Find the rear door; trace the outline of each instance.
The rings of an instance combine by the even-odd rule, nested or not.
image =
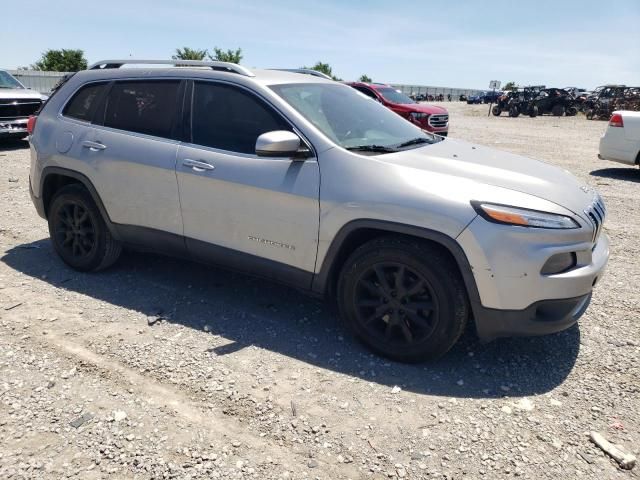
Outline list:
[[[145,80],[115,80],[108,94],[96,123],[94,136],[91,143],[85,145],[96,171],[93,180],[112,222],[126,226],[143,228],[182,236],[183,231],[175,169],[178,142],[176,133],[184,92],[184,82],[174,79]],[[124,228],[125,231],[143,234],[151,232]]]
[[[277,158],[258,157],[255,153],[256,139],[260,134],[275,130],[293,130],[291,124],[263,99],[243,87],[220,82],[195,81],[190,92],[192,109],[186,141],[179,147],[177,173],[186,242],[191,253],[202,260],[225,264],[304,287],[309,287],[315,264],[319,223],[319,196],[320,174],[316,157],[300,161],[285,157]]]

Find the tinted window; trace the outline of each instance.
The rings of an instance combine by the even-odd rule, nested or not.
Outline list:
[[[179,81],[146,81],[144,82],[117,82],[110,92],[106,107],[104,125],[109,127],[161,137],[169,138],[178,107],[178,91]]]
[[[277,130],[291,130],[291,128],[276,112],[254,95],[238,88],[226,85],[201,82],[196,82],[194,88],[192,118],[192,143],[235,152],[251,154],[255,153],[255,147],[257,136],[267,132]]]
[[[368,96],[372,98],[377,100],[377,96],[370,90],[368,88],[356,86],[355,89]]]
[[[84,86],[77,92],[67,104],[63,112],[63,115],[85,121],[91,121],[100,95],[106,86],[106,83],[98,83]]]
[[[416,103],[411,99],[407,96],[400,92],[392,88],[386,87],[382,88],[379,88],[378,91],[385,99],[393,103],[400,104],[411,104]]]

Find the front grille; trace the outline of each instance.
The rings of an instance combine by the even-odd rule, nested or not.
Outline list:
[[[587,217],[590,221],[594,228],[593,235],[593,240],[594,244],[597,242],[603,226],[606,214],[606,208],[602,199],[599,194],[590,205],[584,211]]]
[[[436,115],[432,115],[430,116],[428,121],[430,126],[437,128],[446,127],[448,124],[448,115],[446,114],[440,114]]]
[[[35,113],[40,108],[42,101],[38,99],[0,99],[0,121],[21,118],[25,118]]]

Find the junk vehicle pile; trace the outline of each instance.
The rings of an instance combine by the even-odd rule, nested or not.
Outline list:
[[[585,99],[583,108],[587,119],[599,119],[608,120],[613,112],[617,110],[634,111],[640,111],[640,87],[630,87],[623,85],[605,85],[595,89],[594,92]]]
[[[596,88],[592,93],[575,87],[558,88],[541,85],[520,87],[504,93],[497,101],[496,105],[492,109],[493,115],[499,116],[506,111],[510,117],[517,117],[521,114],[535,117],[539,115],[550,114],[554,116],[575,116],[580,110],[586,114],[587,119],[609,119],[614,110],[640,111],[640,87],[629,87],[622,85],[607,85]]]

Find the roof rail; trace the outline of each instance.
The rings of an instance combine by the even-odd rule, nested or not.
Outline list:
[[[322,72],[315,70],[311,69],[299,68],[297,69],[270,69],[273,70],[280,71],[284,71],[303,74],[306,74],[330,80],[334,79],[330,76]]]
[[[255,77],[254,73],[248,69],[235,63],[216,61],[176,60],[148,60],[126,59],[118,60],[102,60],[93,64],[87,68],[90,70],[105,69],[115,69],[120,68],[124,65],[169,65],[177,67],[208,67],[214,70],[233,72],[244,76]]]

